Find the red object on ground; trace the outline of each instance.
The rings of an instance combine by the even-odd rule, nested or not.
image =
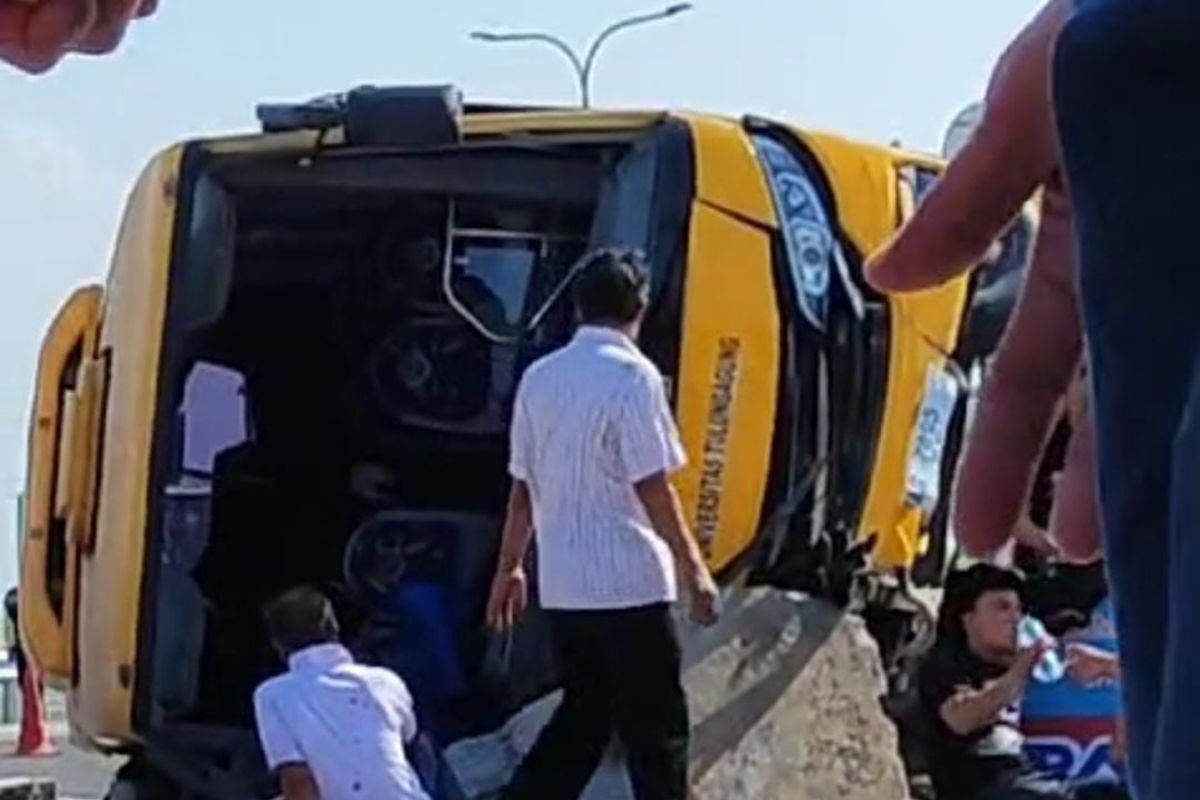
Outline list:
[[[22,709],[20,729],[16,755],[22,757],[30,757],[54,755],[56,750],[51,740],[45,718],[45,709],[42,684],[36,669],[30,663],[24,672],[21,689],[22,699]]]

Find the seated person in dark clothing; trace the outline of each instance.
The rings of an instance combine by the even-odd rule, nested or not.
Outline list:
[[[931,774],[939,800],[1088,800],[1093,789],[1075,790],[1063,783],[1039,774],[1026,759],[1020,725],[1020,702],[1034,668],[1045,651],[1041,646],[1018,649],[1018,627],[1023,614],[1023,579],[1018,573],[989,565],[978,564],[950,576],[946,584],[936,643],[919,676],[920,699],[931,720]]]

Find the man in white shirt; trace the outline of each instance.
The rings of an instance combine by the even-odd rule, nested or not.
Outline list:
[[[405,754],[405,745],[418,735],[412,699],[402,680],[390,670],[355,663],[349,652],[338,641],[338,625],[329,599],[313,589],[296,588],[271,603],[266,612],[268,629],[274,646],[287,661],[290,671],[267,681],[256,690],[254,701],[259,733],[268,765],[278,773],[285,800],[430,800]]]
[[[537,531],[539,599],[550,616],[565,689],[562,702],[508,788],[507,800],[568,800],[579,796],[591,778],[615,730],[626,747],[628,770],[637,800],[681,800],[687,796],[688,712],[680,674],[680,651],[670,607],[677,597],[676,576],[682,576],[692,597],[692,618],[704,625],[716,621],[718,592],[686,523],[668,476],[686,463],[660,372],[634,344],[648,298],[648,273],[640,258],[622,251],[603,250],[591,255],[575,279],[574,295],[581,326],[570,344],[531,366],[519,383],[512,422],[510,468],[513,480],[501,551],[488,609],[490,622],[501,629],[512,624],[525,607],[527,583],[522,563],[533,532]]]

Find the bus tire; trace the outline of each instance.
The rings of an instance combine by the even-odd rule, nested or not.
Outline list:
[[[173,783],[156,771],[146,766],[135,756],[119,769],[106,795],[104,800],[183,800],[183,796]]]

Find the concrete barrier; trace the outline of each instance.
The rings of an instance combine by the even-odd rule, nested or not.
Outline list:
[[[726,597],[720,624],[710,630],[682,624],[685,664],[684,678],[692,717],[691,768],[693,797],[697,800],[906,800],[908,792],[895,729],[879,703],[886,686],[877,648],[860,619],[843,614],[824,603],[775,590],[735,591]],[[524,710],[499,732],[454,745],[446,755],[468,798],[490,797],[505,784],[558,703],[556,694]],[[632,796],[618,746],[610,751],[581,800],[629,800]]]
[[[909,796],[895,728],[882,710],[880,699],[886,687],[877,647],[860,618],[841,613],[823,602],[760,588],[729,597],[720,626],[710,631],[692,631],[685,646],[688,663],[685,674],[693,716],[692,753],[693,796],[699,800],[770,800],[792,798],[811,800],[903,800]]]

